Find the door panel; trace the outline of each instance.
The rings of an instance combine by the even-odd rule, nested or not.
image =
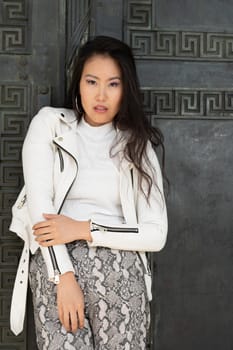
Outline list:
[[[231,184],[232,180],[231,151],[233,105],[232,74],[232,45],[233,41],[228,12],[233,13],[233,4],[229,1],[222,3],[220,21],[215,21],[220,11],[220,3],[205,1],[179,1],[127,1],[125,16],[127,20],[124,30],[125,38],[132,47],[137,58],[145,108],[151,116],[152,123],[160,127],[165,137],[167,172],[171,185],[168,198],[169,234],[166,248],[160,253],[153,255],[155,310],[152,306],[152,348],[164,350],[175,349],[232,349],[233,339],[230,328],[233,320],[231,311],[233,306],[230,296],[233,287],[230,268],[232,264],[231,243],[230,235],[232,227],[231,210],[233,202]]]
[[[154,330],[154,341],[158,349],[223,349],[230,350],[232,346],[232,302],[231,298],[232,290],[232,249],[231,245],[232,225],[232,195],[231,186],[233,171],[231,164],[232,152],[229,146],[232,140],[233,120],[170,120],[166,119],[158,122],[165,135],[167,155],[167,170],[171,183],[171,191],[168,199],[169,221],[169,235],[166,249],[155,256],[158,273],[156,277],[159,308],[158,321],[158,328]]]
[[[41,106],[49,104],[62,105],[64,97],[64,58],[65,34],[64,30],[65,24],[65,1],[51,1],[48,7],[48,2],[44,0],[37,1],[19,0],[0,0],[0,129],[1,134],[0,191],[1,224],[0,243],[0,350],[18,350],[35,349],[32,315],[32,306],[28,306],[28,315],[23,333],[16,338],[9,330],[9,313],[12,290],[17,266],[22,246],[22,242],[8,229],[11,215],[11,207],[14,202],[19,191],[23,184],[21,161],[21,147],[30,120],[34,114]]]
[[[233,41],[232,21],[233,7],[232,1],[154,0],[127,0],[118,2],[118,8],[122,8],[122,13],[114,21],[113,7],[114,1],[98,1],[95,28],[95,34],[104,34],[113,33],[117,37],[123,38],[133,49],[136,58],[145,109],[150,116],[152,124],[160,127],[165,137],[167,174],[170,182],[170,191],[167,199],[169,219],[169,232],[167,245],[163,251],[153,255],[151,261],[154,279],[153,288],[154,299],[152,305],[151,349],[166,350],[218,349],[231,350],[233,345],[233,337],[231,332],[233,303],[230,296],[233,288],[232,275],[232,214],[233,199],[232,180],[233,168],[231,162],[232,154],[233,94],[232,83]],[[115,21],[122,24],[121,36],[118,29],[114,32],[111,25]],[[99,20],[104,16],[104,23]]]

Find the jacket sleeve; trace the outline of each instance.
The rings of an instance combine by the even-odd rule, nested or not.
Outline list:
[[[32,224],[34,224],[45,220],[42,214],[45,213],[57,214],[53,204],[54,192],[53,176],[54,152],[52,140],[54,136],[49,119],[50,108],[43,108],[32,120],[23,145],[22,157],[23,165],[23,171],[26,190],[29,214]],[[53,248],[60,273],[62,274],[69,271],[74,271],[72,264],[65,245],[55,245]],[[48,247],[40,247],[41,251],[45,260],[48,272],[49,279],[53,280],[55,276],[54,267]]]
[[[163,189],[163,184],[161,172],[158,160],[156,155],[150,143],[149,145],[148,143],[147,150],[148,157],[151,165],[150,167],[145,161],[144,165],[147,172],[152,176],[153,180],[150,197],[148,203],[142,192],[138,188],[135,207],[137,218],[137,223],[134,225],[129,225],[125,224],[117,225],[118,230],[111,232],[107,230],[101,229],[92,232],[92,241],[88,246],[103,246],[115,249],[129,250],[134,251],[149,251],[147,252],[159,251],[163,248],[166,242],[167,234],[167,212]],[[146,193],[147,189],[145,182],[142,183],[143,188]],[[129,228],[133,228],[132,232]]]

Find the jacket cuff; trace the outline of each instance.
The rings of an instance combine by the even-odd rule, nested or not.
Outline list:
[[[87,242],[89,247],[97,247],[99,246],[106,247],[114,249],[121,249],[134,250],[138,250],[136,249],[129,249],[130,246],[131,248],[131,242],[135,240],[135,236],[140,234],[138,233],[126,233],[112,232],[108,232],[97,230],[91,232],[92,241],[91,242]]]
[[[110,248],[114,249],[118,249],[134,251],[144,251],[151,252],[160,251],[164,247],[166,240],[166,228],[154,223],[148,224],[138,224],[134,226],[138,228],[138,232],[128,232],[126,233],[117,231],[111,232],[100,230],[92,231],[91,234],[92,238],[92,242],[88,242],[88,247],[94,247],[101,246]],[[128,225],[123,225],[127,228]]]
[[[63,274],[70,271],[74,273],[75,273],[75,271],[69,255],[66,247],[63,243],[63,245],[59,245],[53,246],[54,253],[56,258],[60,274]],[[44,258],[46,264],[48,275],[48,279],[51,281],[55,283],[57,277],[56,272],[53,266],[52,262],[48,248],[41,247],[42,254]]]

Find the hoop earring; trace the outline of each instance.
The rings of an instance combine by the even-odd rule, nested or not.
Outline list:
[[[76,109],[79,114],[82,114],[82,112],[79,107],[78,104],[77,100],[77,96],[76,95],[75,101],[75,105]]]

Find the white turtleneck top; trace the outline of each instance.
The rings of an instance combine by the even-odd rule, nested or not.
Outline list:
[[[77,132],[78,154],[78,174],[76,179],[63,206],[62,213],[77,220],[84,221],[91,219],[92,221],[105,225],[113,225],[124,222],[123,217],[120,199],[119,184],[119,171],[117,161],[110,157],[110,150],[116,136],[116,132],[112,123],[108,123],[101,126],[91,126],[82,118],[78,126]]]

